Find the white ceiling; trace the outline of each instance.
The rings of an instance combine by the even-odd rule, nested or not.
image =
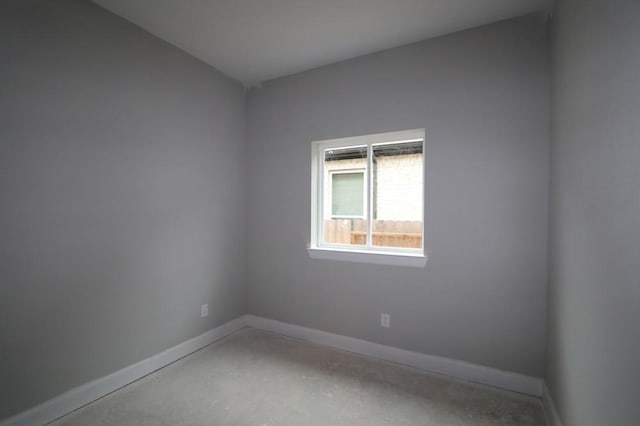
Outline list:
[[[229,76],[249,85],[369,53],[517,16],[547,8],[550,0],[92,0],[96,3],[210,64]]]

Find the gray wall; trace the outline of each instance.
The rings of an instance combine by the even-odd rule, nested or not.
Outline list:
[[[343,62],[270,82],[250,91],[248,102],[249,209],[248,258],[249,313],[417,351],[454,358],[540,377],[544,369],[547,268],[547,220],[549,135],[549,84],[546,27],[540,16],[528,16]],[[348,263],[310,259],[305,249],[310,237],[310,141],[426,127],[426,232],[429,261],[424,269]],[[391,313],[391,329],[380,328],[380,312]]]
[[[244,242],[244,89],[210,67],[87,1],[36,1],[2,1],[0,9],[0,419],[9,416],[82,383],[127,366],[245,313]],[[209,303],[210,317],[200,319],[200,303]]]
[[[554,18],[553,112],[551,194],[550,272],[548,365],[546,379],[565,426],[637,425],[640,417],[640,77],[640,3],[636,0],[560,0]]]

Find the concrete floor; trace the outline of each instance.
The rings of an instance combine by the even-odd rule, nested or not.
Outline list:
[[[537,399],[438,376],[424,374],[412,369],[253,329],[246,328],[58,420],[55,425],[344,425],[431,425],[435,426],[492,425],[545,425],[541,403]]]

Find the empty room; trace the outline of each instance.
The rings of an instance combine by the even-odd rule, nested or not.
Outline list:
[[[640,417],[640,0],[0,0],[0,425],[211,425],[638,426]]]

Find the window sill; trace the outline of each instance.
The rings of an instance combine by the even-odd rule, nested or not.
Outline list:
[[[307,250],[311,258],[316,259],[330,260],[350,262],[376,264],[424,268],[427,261],[426,255],[418,254],[402,254],[390,252],[378,252],[338,249],[340,248],[329,248],[309,247]]]

